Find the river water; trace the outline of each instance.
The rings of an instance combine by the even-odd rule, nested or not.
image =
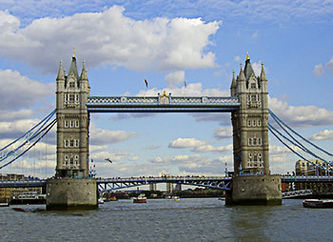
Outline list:
[[[303,208],[301,200],[284,200],[282,206],[244,206],[228,207],[224,206],[224,202],[215,198],[189,198],[178,201],[165,199],[147,200],[147,204],[134,204],[129,200],[121,200],[102,204],[98,210],[88,211],[45,211],[45,205],[31,205],[4,207],[0,208],[0,241],[122,241],[333,241],[333,209],[313,209]],[[14,207],[22,208],[27,212],[19,212],[12,209]]]

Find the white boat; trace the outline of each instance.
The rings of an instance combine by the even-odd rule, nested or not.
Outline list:
[[[9,203],[7,202],[0,202],[0,207],[8,207],[9,205]]]
[[[146,203],[147,198],[146,198],[144,194],[140,194],[138,197],[133,197],[132,199],[134,204],[135,203]]]
[[[303,206],[309,208],[333,208],[333,200],[328,200],[312,199],[307,199],[303,200]]]
[[[99,198],[98,200],[98,204],[104,204],[104,202],[103,198]]]

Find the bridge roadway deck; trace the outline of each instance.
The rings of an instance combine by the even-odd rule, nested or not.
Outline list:
[[[210,177],[202,177],[180,176],[173,177],[142,177],[120,178],[121,177],[113,178],[96,178],[97,183],[98,185],[102,184],[119,183],[137,183],[137,185],[143,184],[158,183],[164,183],[168,182],[173,183],[180,183],[185,184],[189,182],[223,182],[227,183],[232,181],[231,177],[218,176]],[[6,188],[33,187],[42,187],[46,185],[46,179],[42,179],[38,180],[0,180],[0,188]],[[333,182],[333,176],[281,176],[281,181],[290,183],[295,182]]]
[[[143,97],[129,97],[125,96],[119,97],[102,97],[94,96],[88,97],[86,105],[89,112],[230,112],[238,109],[240,105],[239,101],[237,97],[173,97],[169,96]]]

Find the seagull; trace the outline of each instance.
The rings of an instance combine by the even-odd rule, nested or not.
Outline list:
[[[111,164],[112,162],[112,160],[110,158],[106,158],[105,160],[110,162]]]

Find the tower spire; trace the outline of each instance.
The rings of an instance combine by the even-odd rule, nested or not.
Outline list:
[[[62,61],[61,59],[59,66],[57,78],[57,80],[61,80],[64,79],[64,73],[63,68]]]
[[[264,64],[262,61],[261,65],[261,69],[260,80],[264,81],[268,81],[267,80],[264,68]]]
[[[239,80],[243,81],[244,80],[245,81],[246,80],[243,70],[242,65],[242,61],[240,64],[240,72],[238,76],[239,78]]]
[[[246,60],[247,60],[251,59],[249,58],[248,49],[246,52]]]
[[[75,58],[75,48],[73,46],[73,53],[72,57]]]

